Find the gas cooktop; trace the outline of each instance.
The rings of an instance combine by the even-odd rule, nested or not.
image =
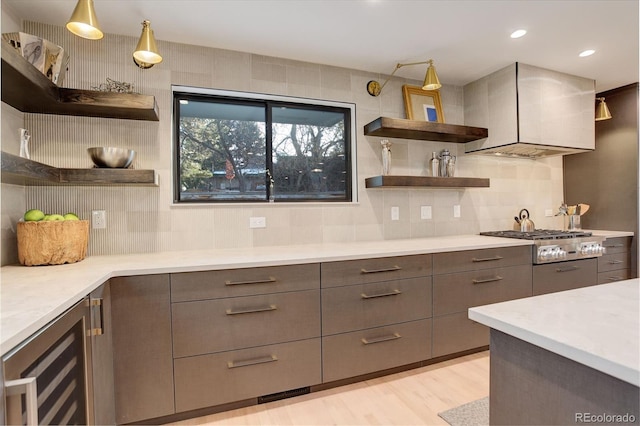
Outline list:
[[[566,239],[586,237],[590,237],[592,234],[591,232],[575,231],[549,230],[541,229],[537,229],[531,232],[525,232],[512,230],[502,231],[494,231],[480,232],[480,235],[488,236],[534,240],[549,240]]]

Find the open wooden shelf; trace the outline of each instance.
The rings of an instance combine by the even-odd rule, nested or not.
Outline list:
[[[7,153],[1,151],[1,182],[5,183],[28,186],[39,185],[94,185],[98,186],[117,185],[158,186],[155,170],[149,170],[96,168],[83,169],[65,168],[58,168]]]
[[[440,177],[418,176],[403,176],[381,175],[364,179],[366,188],[416,187],[429,188],[466,188],[470,187],[485,188],[490,187],[490,178],[458,177]]]
[[[484,128],[450,124],[421,121],[384,117],[379,118],[365,125],[364,130],[365,135],[373,136],[420,140],[447,142],[462,143],[470,142],[488,137],[488,129]]]
[[[158,109],[155,97],[148,95],[106,92],[76,89],[60,88],[52,82],[26,60],[10,45],[5,41],[1,41],[1,47],[2,101],[23,112],[34,113],[112,118],[135,120],[159,121]]]

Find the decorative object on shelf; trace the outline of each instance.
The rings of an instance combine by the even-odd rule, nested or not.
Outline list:
[[[20,128],[20,157],[28,159],[30,159],[30,156],[28,144],[29,141],[31,136],[28,130],[23,128]]]
[[[132,163],[136,154],[134,150],[112,147],[92,147],[86,149],[95,166],[101,168],[128,168]]]
[[[599,103],[596,105],[595,120],[595,121],[599,121],[611,119],[613,117],[612,116],[605,102],[605,98],[603,97],[599,97],[595,100]]]
[[[30,63],[56,85],[60,86],[64,79],[69,63],[69,55],[63,48],[47,40],[37,36],[21,32],[14,33],[3,33],[1,37],[6,41]]]
[[[104,92],[127,93],[138,93],[133,91],[133,84],[130,83],[113,80],[107,77],[106,82],[99,85],[91,88],[92,90],[96,90]]]
[[[424,90],[417,86],[403,85],[403,95],[406,115],[408,120],[413,120],[443,123],[445,122],[442,108],[440,95],[439,91],[429,90]]]
[[[82,38],[93,40],[98,40],[103,38],[103,33],[100,28],[94,8],[93,0],[78,0],[74,10],[69,20],[66,25],[66,28],[72,33]]]
[[[144,69],[150,68],[156,64],[162,62],[163,58],[159,53],[153,31],[150,27],[150,21],[144,20],[142,23],[143,28],[142,33],[135,50],[133,53],[133,60],[136,65],[141,68]]]
[[[439,166],[440,164],[439,172],[439,176],[442,177],[447,177],[448,175],[448,165],[451,158],[450,152],[448,149],[444,149],[440,152],[439,159]]]
[[[439,175],[439,159],[437,153],[436,151],[432,152],[432,157],[429,162],[430,164],[430,176],[434,177],[438,177]]]
[[[382,149],[382,175],[389,175],[391,167],[391,148],[392,143],[385,139],[381,141]]]
[[[432,59],[427,61],[403,64],[399,63],[390,75],[381,86],[378,81],[372,80],[367,83],[367,92],[372,96],[379,96],[384,87],[399,68],[406,66],[424,64],[429,64],[422,87],[423,90],[437,90],[442,86],[439,81]]]

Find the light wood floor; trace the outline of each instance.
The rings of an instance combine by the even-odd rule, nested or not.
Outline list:
[[[392,375],[274,402],[248,407],[175,423],[177,425],[448,425],[437,413],[486,396],[489,392],[489,352],[487,351]]]

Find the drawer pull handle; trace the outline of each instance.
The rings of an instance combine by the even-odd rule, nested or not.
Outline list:
[[[473,284],[478,284],[492,282],[499,281],[503,279],[504,278],[500,276],[496,276],[494,277],[483,279],[474,279],[472,280]]]
[[[361,298],[366,300],[367,299],[379,298],[381,297],[394,296],[402,294],[402,292],[398,289],[394,289],[393,291],[385,293],[376,294],[370,295],[365,294],[367,293],[361,293]]]
[[[233,315],[246,314],[253,313],[266,312],[278,310],[276,305],[270,305],[268,306],[256,308],[252,308],[237,310],[227,309],[226,311],[226,315]]]
[[[498,255],[497,256],[486,258],[472,258],[472,262],[480,262],[495,261],[503,259],[503,257]]]
[[[624,279],[623,277],[619,276],[610,276],[612,277],[608,277],[608,281],[619,281]]]
[[[557,267],[556,272],[570,272],[575,271],[581,268],[577,267],[578,266],[569,266],[571,267],[562,268],[558,268]]]
[[[361,273],[364,274],[382,273],[385,272],[392,272],[401,270],[402,268],[396,265],[394,266],[389,268],[375,269],[376,270],[361,269]]]
[[[225,281],[225,285],[229,286],[236,285],[247,285],[256,284],[273,283],[277,282],[276,278],[274,277],[269,277],[265,279],[252,280],[242,281],[233,281],[227,280]]]
[[[253,359],[238,361],[227,361],[227,365],[229,369],[249,366],[267,363],[278,361],[278,358],[274,355],[267,356]]]
[[[402,336],[398,333],[393,333],[393,335],[370,339],[364,338],[361,339],[362,343],[366,345],[373,344],[390,341],[400,339]]]
[[[607,263],[612,264],[620,264],[625,262],[621,260],[620,260],[611,260]]]
[[[619,244],[605,245],[603,246],[606,248],[617,248],[624,247],[624,245],[620,243]]]

